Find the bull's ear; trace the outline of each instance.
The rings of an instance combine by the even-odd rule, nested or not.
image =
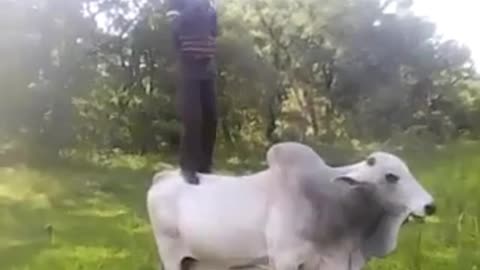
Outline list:
[[[356,186],[356,185],[360,184],[360,182],[349,176],[340,176],[333,179],[333,182],[342,182],[352,186]]]

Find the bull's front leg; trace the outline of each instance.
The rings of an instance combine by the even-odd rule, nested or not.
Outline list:
[[[280,202],[273,205],[269,213],[268,220],[266,226],[266,234],[267,250],[269,258],[270,267],[276,270],[304,270],[305,255],[311,250],[310,244],[299,236],[296,232],[295,219],[292,219],[291,212],[288,206]]]

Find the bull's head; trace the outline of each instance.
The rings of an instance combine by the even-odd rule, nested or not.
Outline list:
[[[356,186],[367,183],[372,184],[376,187],[378,198],[392,211],[398,211],[407,217],[423,218],[434,214],[436,210],[433,198],[421,185],[412,174],[406,164],[399,158],[391,154],[380,152],[376,152],[363,161],[351,166],[352,169],[335,178],[334,181],[339,181],[348,183],[349,185]]]

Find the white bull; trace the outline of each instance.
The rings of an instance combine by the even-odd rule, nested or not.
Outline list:
[[[380,152],[372,154],[366,160],[349,166],[334,168],[330,167],[309,147],[296,143],[281,143],[271,147],[267,154],[268,168],[255,174],[240,177],[213,175],[200,175],[201,185],[186,184],[178,171],[163,172],[155,176],[153,184],[148,191],[147,206],[156,243],[165,270],[186,270],[192,265],[187,262],[195,262],[195,266],[223,269],[259,264],[262,260],[278,270],[317,269],[337,270],[360,269],[372,257],[383,257],[395,249],[401,224],[411,215],[421,217],[434,212],[433,198],[419,185],[403,161],[393,155]]]

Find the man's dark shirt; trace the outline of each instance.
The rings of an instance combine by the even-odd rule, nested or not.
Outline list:
[[[209,79],[214,77],[216,73],[215,53],[216,49],[217,25],[217,17],[215,9],[211,6],[202,10],[202,7],[190,6],[188,5],[179,12],[180,14],[172,23],[173,36],[181,73],[184,78],[199,79]]]

